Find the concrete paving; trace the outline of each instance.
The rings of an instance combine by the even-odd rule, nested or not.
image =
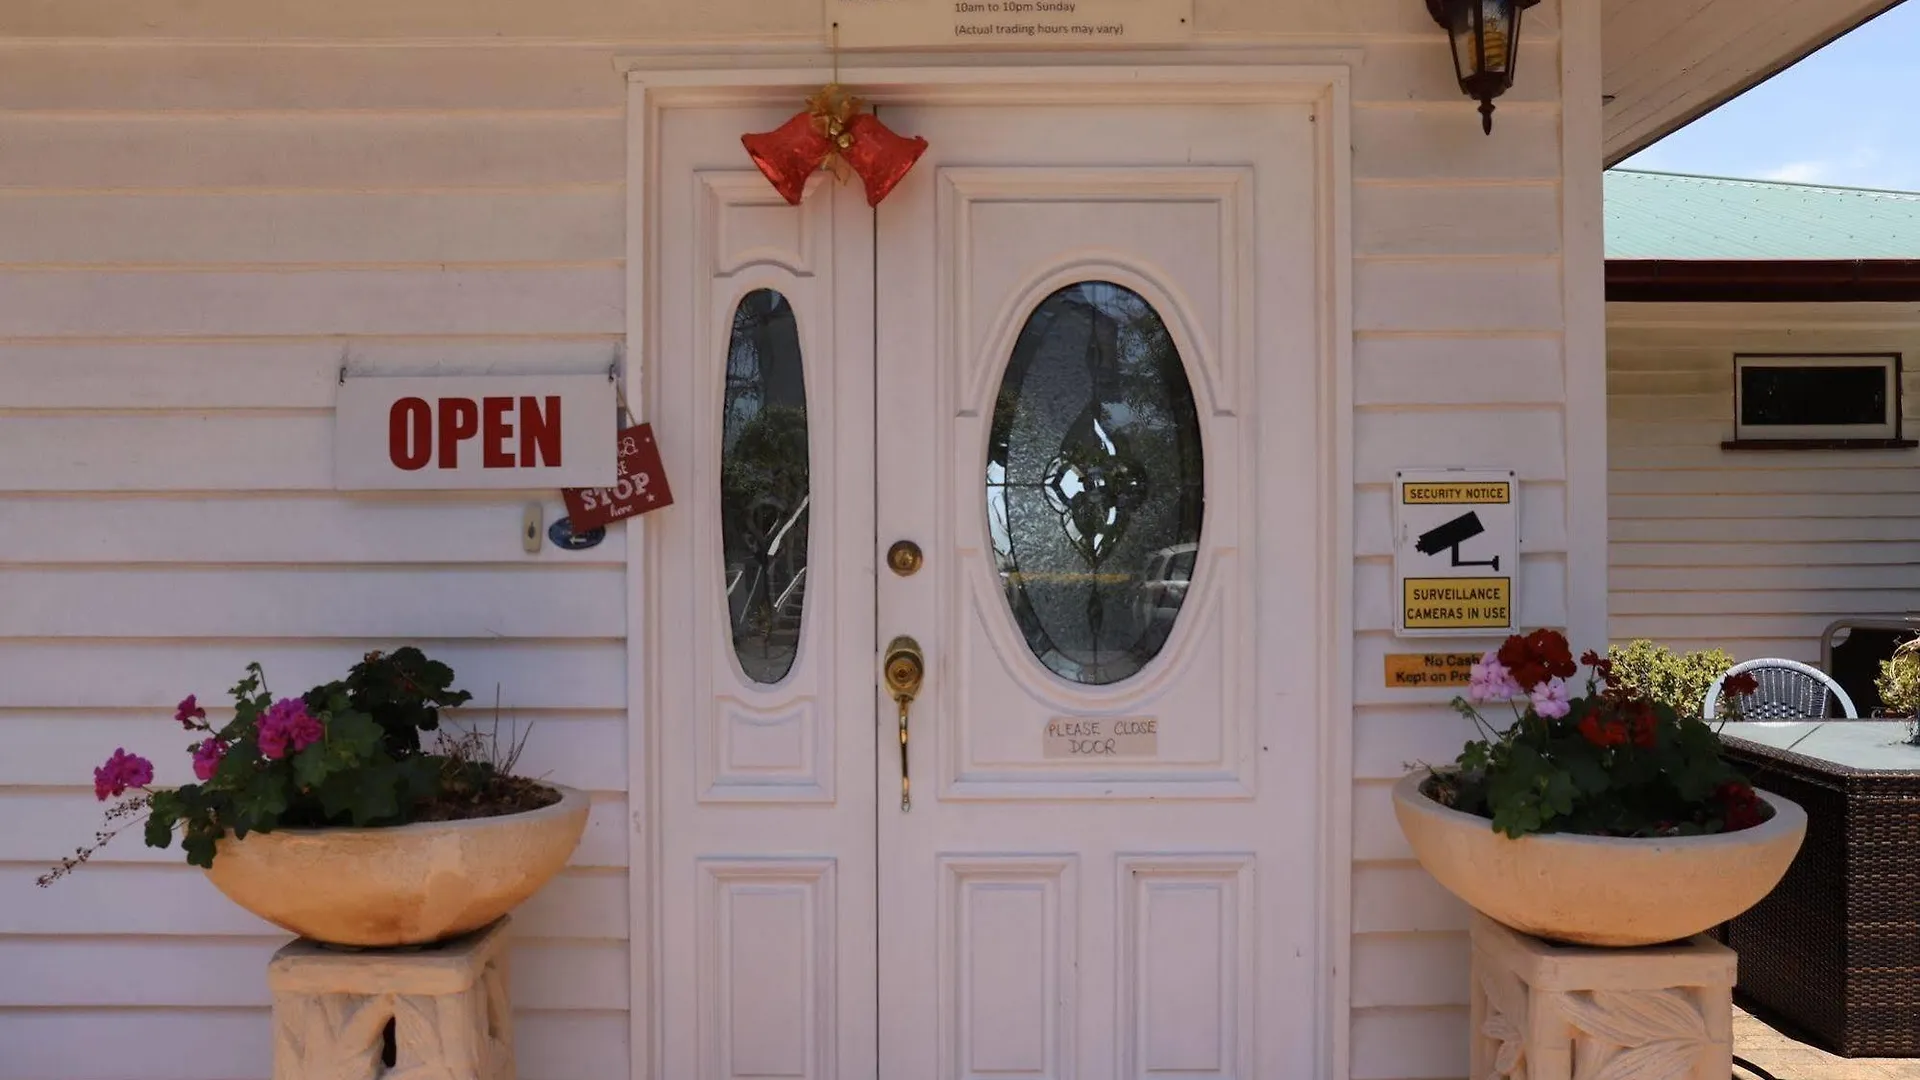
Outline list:
[[[1768,1071],[1778,1080],[1920,1080],[1920,1059],[1850,1059],[1838,1057],[1794,1040],[1770,1027],[1754,1017],[1735,1008],[1733,1030],[1736,1055]],[[1756,1080],[1751,1075],[1736,1069],[1737,1080]]]

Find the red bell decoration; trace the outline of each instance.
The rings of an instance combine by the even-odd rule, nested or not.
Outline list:
[[[852,139],[851,145],[841,153],[848,164],[862,179],[870,206],[877,206],[906,175],[930,145],[924,137],[901,137],[871,113],[863,113],[853,117],[847,127]]]
[[[754,162],[788,203],[797,205],[801,202],[808,176],[823,164],[833,149],[831,142],[819,129],[811,112],[801,112],[772,132],[742,135],[742,142]]]
[[[750,156],[786,201],[797,206],[802,201],[807,177],[823,164],[830,163],[843,180],[847,169],[861,176],[870,206],[877,206],[910,170],[929,145],[923,137],[904,138],[890,130],[876,117],[863,111],[861,100],[846,93],[837,83],[830,83],[810,97],[805,110],[772,132],[744,135],[741,139]]]

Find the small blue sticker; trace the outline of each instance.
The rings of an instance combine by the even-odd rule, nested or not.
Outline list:
[[[573,532],[569,518],[563,517],[553,522],[548,531],[549,539],[558,547],[568,550],[584,550],[596,546],[604,539],[607,530],[603,525],[577,535]]]

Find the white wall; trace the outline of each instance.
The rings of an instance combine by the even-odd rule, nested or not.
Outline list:
[[[1823,628],[1843,616],[1903,615],[1920,606],[1920,451],[1726,451],[1719,445],[1734,434],[1733,359],[1735,352],[1904,352],[1904,423],[1909,438],[1919,417],[1920,310],[1909,304],[1613,304],[1609,305],[1608,408],[1610,427],[1611,636],[1617,641],[1646,636],[1680,649],[1723,648],[1740,659],[1777,655],[1817,663]]]
[[[610,61],[624,47],[663,42],[817,44],[818,0],[666,4],[596,0],[350,0],[289,5],[236,0],[91,0],[0,9],[0,355],[0,726],[10,738],[0,760],[0,876],[0,1080],[259,1077],[269,1054],[260,968],[277,935],[235,911],[175,860],[126,843],[52,894],[31,891],[31,877],[92,830],[87,769],[115,745],[171,750],[167,714],[186,691],[213,698],[255,657],[287,688],[330,676],[366,648],[412,638],[451,661],[474,689],[536,717],[535,766],[598,793],[595,823],[575,868],[525,911],[516,972],[524,1074],[532,1080],[623,1075],[629,1063],[627,936],[625,547],[617,533],[591,553],[522,555],[516,497],[344,498],[328,491],[331,384],[344,351],[356,368],[416,372],[443,363],[596,371],[623,333],[623,86]],[[1351,917],[1350,1036],[1336,1053],[1358,1080],[1464,1077],[1467,1044],[1465,911],[1417,868],[1393,823],[1386,790],[1410,760],[1451,758],[1465,734],[1439,695],[1382,689],[1382,654],[1407,648],[1391,639],[1388,479],[1402,465],[1513,465],[1523,478],[1522,619],[1530,625],[1594,624],[1606,601],[1597,550],[1597,333],[1565,341],[1597,299],[1599,136],[1597,16],[1580,12],[1581,40],[1565,61],[1587,101],[1561,121],[1558,3],[1529,13],[1523,75],[1486,138],[1454,83],[1443,39],[1417,1],[1196,0],[1202,44],[1354,49],[1354,603],[1352,891],[1328,917]]]

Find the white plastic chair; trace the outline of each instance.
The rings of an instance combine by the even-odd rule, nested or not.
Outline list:
[[[1714,720],[1725,680],[1736,674],[1752,674],[1758,682],[1760,689],[1741,706],[1741,719],[1751,721],[1823,720],[1828,718],[1831,702],[1837,700],[1846,719],[1858,719],[1856,707],[1844,690],[1832,677],[1815,667],[1788,659],[1764,658],[1738,663],[1712,685],[1703,703],[1703,717]]]

